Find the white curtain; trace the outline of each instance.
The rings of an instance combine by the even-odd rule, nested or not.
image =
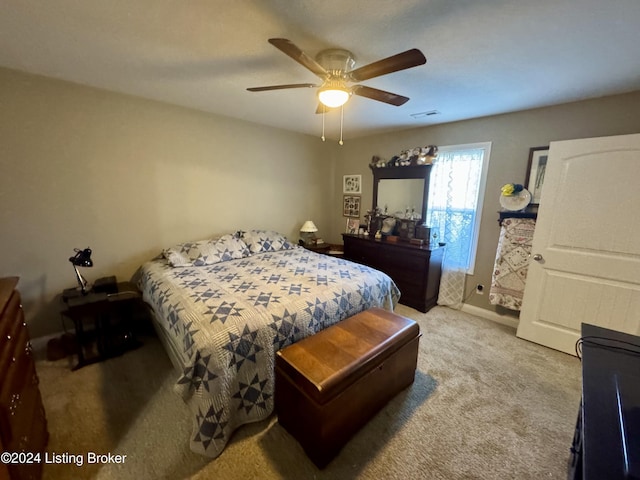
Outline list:
[[[478,200],[485,150],[478,148],[461,150],[441,151],[435,161],[431,171],[427,223],[438,237],[438,241],[446,243],[445,252],[438,304],[460,309],[463,303],[465,276],[473,261],[476,221],[479,221]]]

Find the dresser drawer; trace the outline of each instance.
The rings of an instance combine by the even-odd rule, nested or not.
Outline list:
[[[380,250],[376,245],[357,241],[353,242],[345,242],[344,247],[344,257],[356,262],[371,266],[377,263],[377,261],[380,256]]]
[[[5,396],[5,392],[11,392],[18,391],[29,381],[28,372],[33,368],[34,360],[31,346],[26,328],[23,328],[18,331],[18,335],[12,339],[11,348],[6,348],[6,357],[7,361],[2,365],[3,377],[0,387],[0,404],[4,404]]]
[[[2,403],[2,393],[6,390],[16,390],[20,388],[19,382],[25,379],[25,369],[34,362],[28,331],[21,307],[10,311],[11,317],[2,317],[2,323],[7,327],[3,329],[3,335],[0,339],[0,371],[4,372],[2,383],[0,386],[0,403]],[[12,303],[15,297],[12,297]]]
[[[5,450],[15,452],[39,452],[43,455],[48,439],[48,434],[45,415],[39,391],[36,385],[32,385],[21,394],[21,403],[7,424],[10,428],[4,429],[2,442],[6,441]],[[21,465],[17,464],[9,465],[10,477],[12,479],[41,479],[42,463],[34,463]]]
[[[423,258],[414,258],[398,259],[394,258],[388,260],[384,263],[380,263],[380,268],[388,274],[394,279],[411,281],[414,283],[423,284],[429,267],[428,261]]]
[[[15,348],[15,344],[22,330],[26,331],[26,324],[24,320],[24,314],[20,304],[20,297],[18,293],[14,292],[9,299],[0,318],[0,371],[4,371],[7,367]]]
[[[37,388],[34,388],[34,396],[30,395],[32,401],[24,404],[24,412],[20,415],[21,419],[14,429],[12,441],[6,447],[6,451],[17,452],[40,452],[43,460],[48,438],[48,433],[40,396]],[[41,478],[43,462],[27,464],[15,464],[9,465],[10,479],[23,480],[31,479],[36,480]],[[27,415],[30,410],[32,415]]]
[[[424,272],[428,268],[429,256],[427,252],[405,252],[391,249],[385,252],[385,258],[389,261],[396,265],[399,269],[416,272]]]
[[[48,438],[46,419],[39,388],[28,330],[20,302],[20,296],[16,288],[18,277],[0,278],[0,444],[3,450],[10,451],[44,452]],[[41,477],[41,464],[9,465],[4,470],[0,468],[0,479],[4,480],[8,477],[12,480],[37,479]]]
[[[19,451],[24,449],[28,446],[31,435],[31,431],[38,412],[40,408],[41,400],[38,388],[37,377],[32,363],[25,372],[26,378],[20,381],[21,385],[21,389],[10,392],[7,391],[3,392],[2,404],[0,408],[2,409],[4,419],[3,423],[7,424],[9,428],[8,432],[3,436],[3,443]]]
[[[404,242],[392,242],[354,235],[343,234],[344,244],[344,258],[370,266],[389,275],[401,291],[400,303],[410,306],[424,312],[436,304],[439,287],[444,247],[417,246]]]

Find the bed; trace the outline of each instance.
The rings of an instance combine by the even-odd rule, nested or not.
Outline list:
[[[181,372],[174,388],[191,410],[193,427],[189,446],[194,452],[215,458],[222,452],[234,430],[244,424],[265,419],[272,413],[274,406],[274,359],[276,351],[368,308],[377,307],[393,310],[401,294],[389,276],[379,271],[335,257],[319,254],[292,244],[276,232],[253,230],[204,241],[182,244],[165,250],[161,256],[141,266],[138,283],[145,302],[152,308],[156,328],[170,357]]]

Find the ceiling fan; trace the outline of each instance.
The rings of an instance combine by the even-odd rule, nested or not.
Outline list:
[[[314,60],[289,40],[281,38],[272,38],[268,40],[271,44],[322,79],[321,85],[307,83],[278,85],[247,88],[248,91],[257,92],[283,89],[304,88],[318,88],[318,96],[320,103],[315,113],[325,113],[326,107],[333,108],[341,106],[346,103],[352,94],[397,106],[401,106],[410,99],[404,96],[358,84],[349,86],[353,82],[359,82],[409,68],[425,64],[427,60],[421,51],[417,49],[412,49],[383,59],[355,69],[355,59],[351,52],[341,49],[330,49],[319,52]]]

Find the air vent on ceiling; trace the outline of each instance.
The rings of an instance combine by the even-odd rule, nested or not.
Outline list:
[[[439,115],[440,113],[439,111],[435,110],[430,110],[432,111],[428,111],[410,114],[414,119],[418,119],[423,118],[430,116]]]

